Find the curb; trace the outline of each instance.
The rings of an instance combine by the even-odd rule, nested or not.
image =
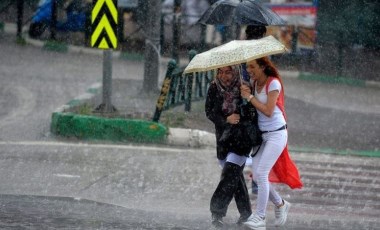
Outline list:
[[[371,87],[380,88],[380,82],[377,81],[365,80],[356,79],[343,77],[334,77],[323,75],[314,74],[307,72],[294,71],[280,70],[280,75],[286,78],[298,79],[302,80],[311,81],[317,81],[325,83],[334,84],[341,84],[358,87]]]
[[[207,148],[216,148],[215,134],[208,132],[200,130],[185,129],[179,128],[169,128],[169,135],[166,143],[175,146],[182,146],[198,148],[202,147]],[[344,150],[342,151],[333,149],[323,148],[314,148],[289,146],[289,150],[292,152],[307,153],[319,153],[326,154],[343,155],[352,156],[371,157],[380,158],[380,151],[351,150]]]
[[[371,87],[380,88],[380,82],[376,81],[366,80],[357,79],[342,77],[335,77],[324,75],[315,74],[307,72],[303,72],[293,73],[286,71],[284,73],[286,77],[296,78],[302,80],[313,81],[317,81],[325,83],[334,84],[342,84],[357,87]]]
[[[204,131],[198,130],[185,129],[175,128],[171,128],[169,132],[173,135],[168,137],[168,143],[174,145],[179,145],[191,147],[199,147],[216,148],[215,134]],[[359,156],[364,157],[371,157],[380,158],[380,151],[353,150],[339,150],[324,148],[314,148],[289,146],[289,150],[292,152],[309,153],[336,154],[335,155]]]
[[[299,71],[291,71],[283,70],[279,70],[280,75],[286,78],[290,78],[295,79],[299,77],[300,73]]]
[[[174,146],[183,146],[195,148],[206,147],[215,148],[216,144],[216,142],[215,135],[211,133],[204,131],[191,129],[175,128],[169,128],[169,133],[167,141],[167,144]]]
[[[379,158],[380,156],[380,151],[376,151],[356,150],[339,150],[324,148],[313,148],[289,146],[289,150],[294,152],[309,153],[319,153],[326,154],[345,155],[353,156],[370,157],[374,157]]]

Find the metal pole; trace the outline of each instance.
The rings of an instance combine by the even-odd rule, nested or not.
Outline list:
[[[174,1],[173,16],[173,35],[172,40],[173,38],[172,44],[173,42],[172,51],[172,57],[179,65],[179,56],[178,51],[179,53],[180,34],[180,27],[181,15],[180,17],[181,9],[181,0],[176,0]]]
[[[120,8],[118,10],[118,26],[117,24],[118,28],[117,33],[118,41],[122,43],[123,41],[124,43],[124,10]]]
[[[108,49],[103,51],[103,99],[104,111],[102,112],[111,112],[113,111],[113,107],[111,102],[112,88],[112,50]]]
[[[91,35],[92,31],[91,26],[91,19],[92,7],[92,3],[87,2],[85,5],[85,23],[84,40],[85,38],[84,45],[87,46],[91,46]]]
[[[190,110],[191,112],[192,95],[193,89],[193,85],[194,73],[191,73],[187,75],[188,77],[186,85],[186,91],[187,95],[185,97],[185,111],[189,112]],[[189,61],[191,61],[197,53],[195,50],[190,50],[189,53]]]
[[[298,26],[296,25],[294,26],[292,26],[292,36],[291,34],[292,38],[291,43],[292,54],[295,55],[297,53],[297,49],[298,35]]]
[[[207,26],[205,25],[201,25],[201,38],[200,47],[200,51],[202,51],[206,50],[206,36]]]
[[[25,0],[17,0],[17,36],[18,38],[22,38],[22,34],[23,18],[24,1]]]

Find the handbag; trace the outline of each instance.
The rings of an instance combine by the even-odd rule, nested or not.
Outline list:
[[[252,147],[255,147],[262,144],[262,135],[260,130],[259,129],[258,124],[254,121],[245,121],[241,124],[243,127],[243,132],[249,139]]]
[[[262,144],[262,133],[259,128],[258,123],[258,114],[256,108],[250,103],[248,103],[241,106],[242,114],[243,118],[244,118],[242,122],[244,134],[248,136],[250,140],[252,147],[255,147]]]
[[[225,127],[224,131],[218,141],[219,145],[227,148],[228,149],[238,149],[242,152],[249,152],[255,147],[261,145],[262,141],[262,134],[258,126],[258,115],[256,109],[249,103],[245,104],[240,106],[241,113],[241,118],[239,123],[235,125],[231,125],[229,124]]]

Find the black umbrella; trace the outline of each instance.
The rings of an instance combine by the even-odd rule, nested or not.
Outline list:
[[[272,25],[285,25],[286,23],[279,15],[274,12],[270,9],[262,5],[254,0],[221,0],[210,6],[210,7],[201,17],[198,22],[205,25],[214,25],[218,24],[227,25],[231,25],[234,23],[241,25],[261,25],[265,26]]]

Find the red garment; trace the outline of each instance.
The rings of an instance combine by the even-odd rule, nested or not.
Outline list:
[[[283,183],[288,185],[292,189],[298,188],[302,188],[303,185],[300,178],[298,170],[295,164],[290,157],[287,144],[286,146],[278,159],[270,172],[269,177],[269,181],[275,183]],[[280,81],[281,86],[281,90],[278,98],[276,104],[282,112],[285,119],[287,119],[285,111],[284,88],[281,79],[273,77],[269,77],[266,86],[266,92],[268,95],[268,89],[270,84],[272,80],[277,79]]]

